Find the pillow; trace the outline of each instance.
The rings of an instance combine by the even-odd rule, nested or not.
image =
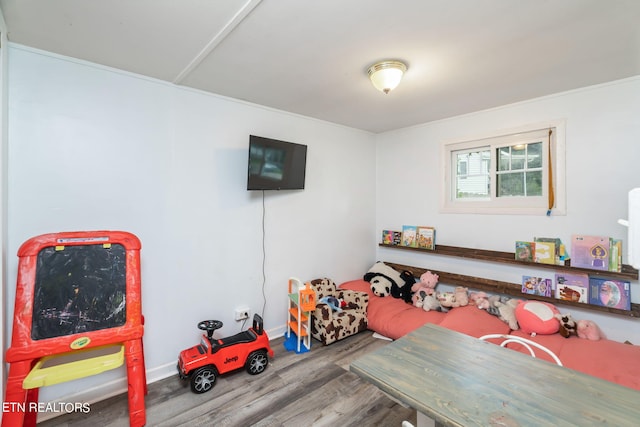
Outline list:
[[[559,310],[553,305],[549,303],[540,301],[530,301],[526,300],[520,302],[515,309],[515,315],[521,330],[525,333],[530,334],[545,334],[547,335],[557,333],[560,325],[558,320],[555,318],[555,314],[560,314]]]
[[[486,310],[478,309],[475,304],[451,309],[443,320],[439,324],[440,326],[478,338],[487,334],[508,334],[510,330],[509,325],[504,322],[497,317],[489,314]]]

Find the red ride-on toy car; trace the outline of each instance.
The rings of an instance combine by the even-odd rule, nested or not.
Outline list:
[[[245,368],[250,374],[255,375],[263,372],[268,364],[268,355],[273,357],[274,353],[270,346],[267,334],[263,328],[263,319],[255,313],[253,320],[253,326],[247,330],[232,336],[220,339],[213,339],[213,332],[223,326],[223,322],[216,320],[206,320],[197,324],[198,328],[207,332],[202,335],[200,344],[180,352],[177,367],[181,380],[190,380],[191,390],[195,393],[203,393],[212,389],[215,384],[217,376],[238,369]]]

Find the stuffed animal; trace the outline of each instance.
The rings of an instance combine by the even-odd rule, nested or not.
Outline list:
[[[459,307],[459,304],[456,300],[456,296],[454,292],[437,292],[436,297],[443,308],[452,308]]]
[[[436,286],[438,284],[439,276],[435,274],[430,271],[427,271],[421,275],[420,279],[420,283],[422,283],[424,287],[429,288],[433,290]]]
[[[418,307],[422,307],[422,302],[423,298],[419,292],[424,292],[428,295],[431,295],[435,292],[434,289],[437,284],[439,278],[437,274],[433,274],[429,270],[421,275],[420,280],[414,284],[411,288],[412,294],[412,301],[413,305]]]
[[[391,293],[392,297],[396,298],[401,299],[408,303],[411,303],[411,298],[412,294],[411,291],[411,286],[415,283],[415,279],[412,273],[405,270],[400,273],[401,280],[401,284],[399,286],[391,288]]]
[[[434,310],[435,311],[445,312],[449,310],[443,307],[442,306],[438,300],[434,295],[426,295],[424,298],[423,306],[423,310],[426,311]]]
[[[323,303],[328,305],[333,311],[341,312],[344,306],[345,307],[346,307],[346,303],[342,300],[331,296],[327,296],[318,300],[319,303]]]
[[[487,305],[486,310],[488,313],[498,317],[500,317],[500,312],[498,303],[505,303],[509,298],[502,296],[496,295],[492,295],[487,298]]]
[[[606,338],[599,328],[593,321],[589,320],[578,320],[576,323],[576,328],[578,337],[595,341]]]
[[[370,287],[375,296],[385,297],[390,295],[395,298],[403,299],[406,302],[411,302],[411,287],[415,282],[413,275],[407,271],[400,272],[382,262],[376,262],[364,276],[364,280],[370,282]]]
[[[559,311],[553,304],[541,301],[529,300],[522,300],[516,307],[516,317],[521,330],[524,333],[533,335],[551,335],[557,333],[559,329],[559,322],[555,316]]]
[[[464,306],[468,305],[469,301],[468,296],[468,288],[460,286],[459,286],[455,288],[454,293],[456,298],[456,302],[457,302],[459,306]]]
[[[498,317],[503,321],[508,324],[511,330],[518,330],[519,328],[515,313],[515,309],[520,301],[514,298],[510,298],[502,301],[501,299],[494,300],[494,305],[498,310]]]
[[[565,338],[569,338],[573,334],[577,334],[576,323],[572,317],[573,316],[569,313],[562,314],[558,313],[554,316],[560,323],[559,334]]]
[[[488,294],[482,291],[478,291],[480,292],[474,292],[470,293],[468,297],[470,302],[473,304],[475,304],[477,308],[481,309],[485,309],[489,308],[489,305]]]
[[[414,305],[417,307],[421,307],[425,311],[432,311],[430,310],[439,311],[445,311],[435,296],[427,293],[428,292],[423,290],[414,294],[413,298],[420,299]]]

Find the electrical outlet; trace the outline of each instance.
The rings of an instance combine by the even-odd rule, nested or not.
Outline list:
[[[249,318],[251,312],[250,308],[246,307],[240,307],[242,308],[237,308],[235,311],[235,320],[237,321],[241,321]]]

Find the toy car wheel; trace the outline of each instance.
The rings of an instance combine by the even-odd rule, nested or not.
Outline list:
[[[200,394],[206,392],[212,389],[215,384],[216,380],[216,372],[212,367],[206,366],[198,369],[192,374],[190,383],[192,392]]]
[[[254,375],[262,373],[266,368],[268,364],[268,357],[266,351],[262,350],[258,350],[260,351],[255,351],[250,354],[246,362],[246,369],[249,374]]]

